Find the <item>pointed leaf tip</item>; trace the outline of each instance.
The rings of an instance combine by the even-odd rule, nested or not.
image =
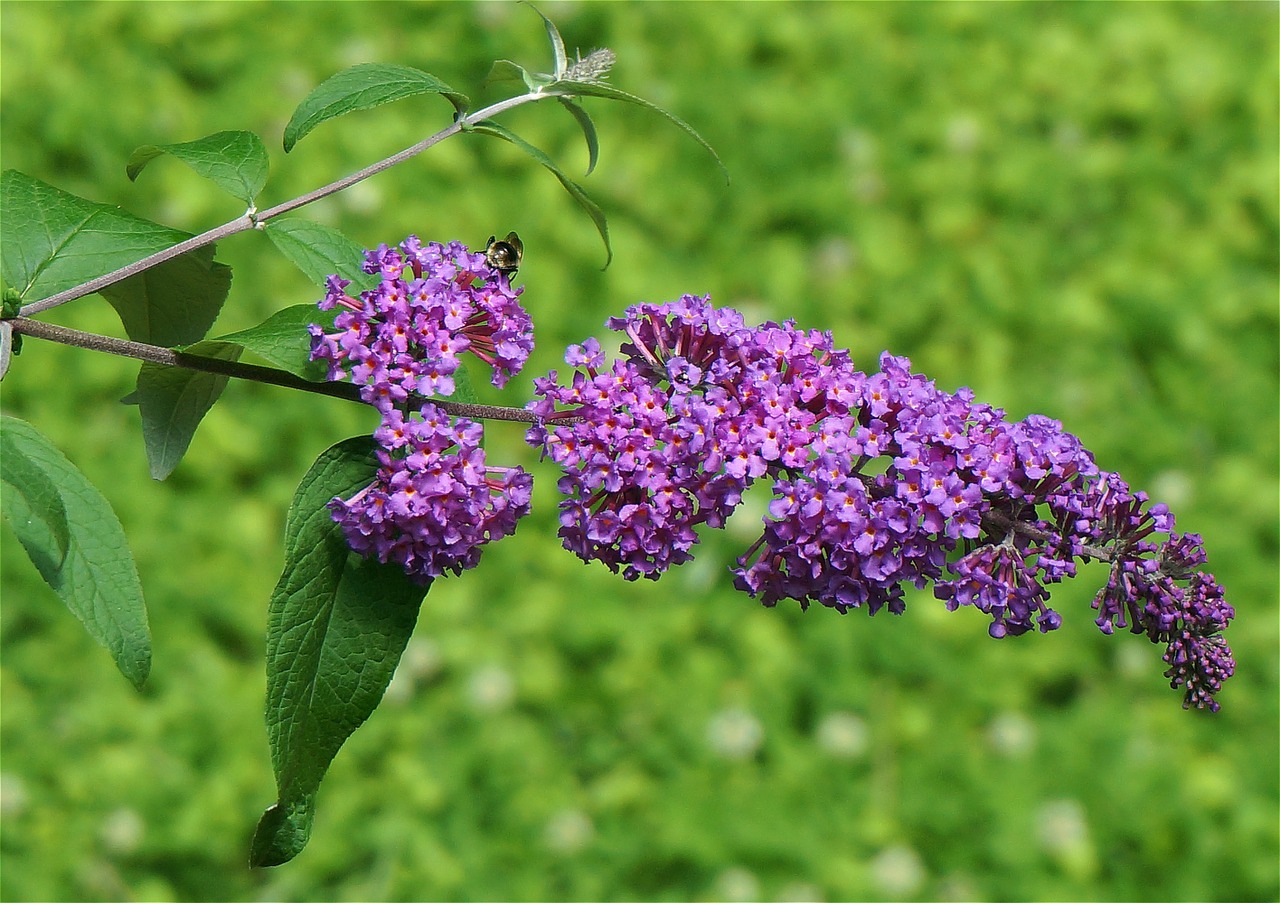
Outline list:
[[[143,363],[138,377],[136,395],[139,406],[145,445],[151,477],[159,481],[165,480],[177,466],[188,448],[201,421],[220,396],[228,381],[227,376],[191,369]],[[238,360],[242,349],[239,345],[214,341],[206,341],[184,348],[183,352],[229,361]]]
[[[223,131],[190,142],[162,145],[145,145],[136,149],[131,156],[126,171],[130,181],[135,180],[150,161],[165,153],[176,157],[197,173],[248,205],[252,204],[266,182],[269,167],[267,153],[262,141],[256,134],[246,131]]]
[[[531,3],[526,4],[542,19],[553,51],[554,61],[554,73],[556,81],[562,78],[568,67],[565,46],[562,38],[557,28],[550,19]]]
[[[314,815],[314,796],[310,796],[292,804],[278,802],[267,809],[260,819],[251,842],[249,863],[252,868],[272,867],[284,864],[296,857],[307,845],[312,830]]]

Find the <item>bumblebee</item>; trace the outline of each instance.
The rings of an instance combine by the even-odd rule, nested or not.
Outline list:
[[[497,240],[495,236],[491,235],[488,241],[485,253],[488,264],[500,273],[507,277],[508,281],[516,274],[523,257],[523,245],[516,232],[510,231],[505,239]]]

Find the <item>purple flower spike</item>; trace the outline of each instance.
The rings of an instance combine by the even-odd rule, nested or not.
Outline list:
[[[668,569],[690,559],[698,525],[722,526],[751,483],[785,461],[804,460],[815,415],[804,408],[798,387],[778,387],[777,378],[790,365],[800,373],[812,371],[816,353],[830,350],[827,338],[775,325],[766,330],[746,328],[737,312],[715,310],[706,299],[687,295],[666,305],[639,304],[608,323],[628,339],[621,349],[628,358],[607,366],[597,341],[571,347],[565,361],[577,368],[567,385],[558,385],[555,374],[534,383],[538,398],[528,406],[542,421],[529,430],[528,441],[563,467],[560,534],[565,546],[585,560],[599,560],[629,579],[656,578]]]
[[[976,402],[968,388],[950,394],[911,370],[910,360],[883,354],[878,373],[859,372],[826,333],[799,331],[792,322],[748,326],[736,311],[712,308],[709,299],[686,295],[670,304],[636,304],[607,325],[623,335],[622,359],[609,364],[594,339],[570,348],[565,361],[574,370],[562,384],[556,372],[538,381],[530,409],[540,417],[526,439],[563,468],[560,535],[567,549],[632,578],[657,576],[688,559],[700,525],[720,528],[756,479],[771,479],[773,495],[760,537],[738,561],[734,584],[768,606],[792,598],[805,608],[814,602],[837,610],[904,611],[906,586],[927,587],[952,610],[970,606],[990,616],[992,637],[1057,630],[1063,620],[1048,604],[1048,586],[1076,574],[1076,562],[1090,557],[1112,562],[1111,579],[1096,601],[1099,629],[1131,628],[1167,645],[1168,678],[1187,693],[1185,705],[1217,709],[1214,697],[1235,666],[1221,633],[1234,615],[1212,577],[1198,569],[1206,561],[1198,536],[1154,537],[1173,530],[1173,516],[1112,474],[1099,472],[1089,451],[1057,421],[1036,414],[1012,423],[1002,411]]]

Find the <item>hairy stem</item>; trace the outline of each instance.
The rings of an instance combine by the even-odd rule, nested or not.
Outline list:
[[[158,346],[89,333],[22,317],[5,321],[10,323],[14,332],[71,346],[123,356],[163,366],[179,367],[264,383],[361,403],[358,387],[346,382],[312,382],[280,369],[207,357]],[[464,403],[432,398],[430,402],[450,414],[474,419],[534,423],[539,419],[535,414],[520,408]]]
[[[519,105],[553,96],[545,93],[532,92],[498,102],[467,116],[457,118],[451,125],[416,144],[354,173],[308,193],[259,213],[250,210],[229,222],[104,275],[22,307],[19,313],[23,316],[31,316],[100,290],[191,251],[244,231],[262,227],[267,221],[342,190],[422,152],[473,124]]]

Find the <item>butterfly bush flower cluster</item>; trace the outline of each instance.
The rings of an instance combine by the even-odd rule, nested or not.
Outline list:
[[[988,615],[993,638],[1055,629],[1062,619],[1049,605],[1049,586],[1075,574],[1076,561],[1094,557],[1111,563],[1110,579],[1093,603],[1103,632],[1125,627],[1166,645],[1167,676],[1189,706],[1218,709],[1214,696],[1235,666],[1221,633],[1234,614],[1211,575],[1199,570],[1206,560],[1199,536],[1174,534],[1171,514],[1096,465],[1091,454],[1055,420],[1036,415],[1014,422],[964,389],[950,394],[911,370],[908,359],[884,354],[878,372],[860,372],[827,333],[800,330],[791,322],[747,326],[739,313],[687,294],[673,303],[636,305],[607,325],[622,336],[621,357],[609,362],[595,339],[570,347],[565,362],[574,370],[563,382],[556,371],[535,382],[536,398],[528,406],[538,419],[526,438],[562,468],[559,536],[584,561],[598,560],[629,579],[652,578],[689,559],[699,526],[721,527],[757,478],[771,481],[772,497],[760,537],[738,561],[734,584],[770,607],[785,599],[837,609],[903,612],[906,586],[927,587],[952,610],[968,605]],[[1162,544],[1152,534],[1173,534]]]
[[[329,506],[352,550],[399,566],[420,582],[475,566],[483,545],[514,532],[517,520],[529,512],[532,478],[520,468],[489,467],[481,446],[482,426],[464,418],[454,419],[424,396],[451,396],[460,355],[468,351],[493,368],[493,385],[501,386],[524,365],[532,348],[532,322],[505,277],[487,263],[484,253],[474,253],[458,242],[422,244],[412,235],[397,248],[381,247],[366,253],[365,272],[380,277],[377,286],[354,297],[345,292],[351,282],[331,275],[320,310],[338,310],[331,333],[318,324],[311,325],[312,359],[328,361],[330,380],[349,379],[360,388],[361,398],[380,412],[382,422],[374,434],[379,465],[374,482],[347,501],[336,497]]]

